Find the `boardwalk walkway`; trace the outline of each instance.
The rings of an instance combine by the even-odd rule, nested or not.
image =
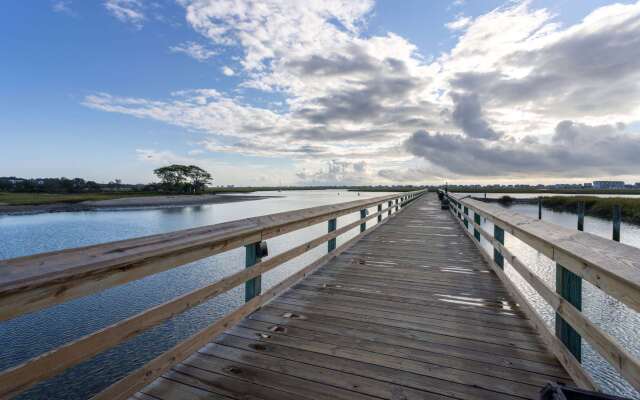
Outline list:
[[[475,246],[449,212],[440,210],[435,194],[429,194],[412,203],[402,212],[366,236],[351,248],[279,297],[245,319],[134,396],[138,399],[279,399],[492,399],[537,398],[540,387],[549,381],[571,383],[570,378],[554,357],[549,353],[516,304],[512,301],[498,278],[492,273]]]

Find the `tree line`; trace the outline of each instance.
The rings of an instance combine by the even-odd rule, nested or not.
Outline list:
[[[155,169],[154,174],[160,179],[160,183],[144,184],[123,184],[119,179],[105,184],[79,178],[41,178],[31,179],[16,177],[0,177],[0,191],[13,192],[67,193],[102,192],[124,191],[186,193],[191,194],[204,192],[212,179],[211,174],[198,166],[173,164],[168,166]]]

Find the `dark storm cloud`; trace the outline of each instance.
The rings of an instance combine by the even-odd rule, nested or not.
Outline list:
[[[541,144],[531,138],[518,141],[489,142],[470,137],[417,131],[405,143],[406,151],[443,167],[456,174],[474,176],[499,176],[525,174],[541,175],[550,173],[561,176],[581,176],[600,173],[623,174],[637,173],[640,162],[640,135],[624,133],[624,126],[619,124],[594,126],[563,121],[557,125],[550,144]]]
[[[452,118],[455,125],[461,129],[468,137],[492,140],[500,139],[501,135],[492,129],[484,116],[477,95],[473,94],[468,94],[452,93],[451,96],[454,102],[454,110],[452,114]]]

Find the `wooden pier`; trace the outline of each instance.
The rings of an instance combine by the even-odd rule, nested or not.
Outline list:
[[[354,399],[377,398],[400,399],[499,399],[536,398],[542,385],[550,381],[571,383],[571,379],[553,355],[549,353],[517,305],[512,300],[473,244],[448,212],[441,210],[434,193],[415,203],[271,302],[240,322],[140,392],[154,399],[213,398],[235,398],[286,399]]]
[[[31,312],[241,246],[247,247],[247,269],[143,312],[0,373],[0,398],[9,398],[27,388],[223,292],[246,282],[247,303],[94,396],[98,399],[176,400],[187,399],[538,399],[541,387],[550,382],[590,389],[597,389],[564,338],[553,335],[502,271],[505,260],[522,274],[526,268],[504,245],[504,231],[538,245],[575,271],[582,262],[585,279],[597,279],[601,288],[635,309],[640,293],[640,276],[636,258],[640,250],[616,243],[610,249],[616,253],[573,262],[576,243],[604,244],[579,231],[571,243],[558,239],[564,230],[555,231],[555,245],[541,240],[535,230],[541,226],[525,227],[526,217],[509,215],[519,221],[510,227],[504,214],[484,203],[444,194],[451,202],[451,210],[442,210],[436,194],[419,191],[260,217],[173,233],[9,260],[0,261],[0,320]],[[535,289],[549,297],[560,316],[589,340],[596,338],[595,349],[605,348],[621,375],[637,385],[638,359],[620,349],[614,340],[568,307],[560,294],[550,293],[529,275]],[[266,239],[322,222],[328,223],[327,234],[272,257],[263,257],[261,245]],[[329,253],[262,294],[260,275],[326,242]],[[361,233],[337,248],[335,237],[359,226]],[[361,219],[341,227],[336,224],[337,217],[359,211]],[[489,236],[476,215],[491,218],[497,230]],[[481,236],[495,247],[493,257],[480,246]],[[366,222],[376,218],[379,223],[367,229]]]

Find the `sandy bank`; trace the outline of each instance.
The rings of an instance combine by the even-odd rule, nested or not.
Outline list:
[[[106,210],[139,209],[178,207],[212,204],[219,204],[235,202],[259,200],[278,196],[233,195],[207,194],[205,195],[178,195],[156,196],[130,197],[106,200],[94,201],[87,201],[75,203],[59,203],[36,205],[4,205],[0,204],[0,215],[19,215],[58,212],[89,211]]]

